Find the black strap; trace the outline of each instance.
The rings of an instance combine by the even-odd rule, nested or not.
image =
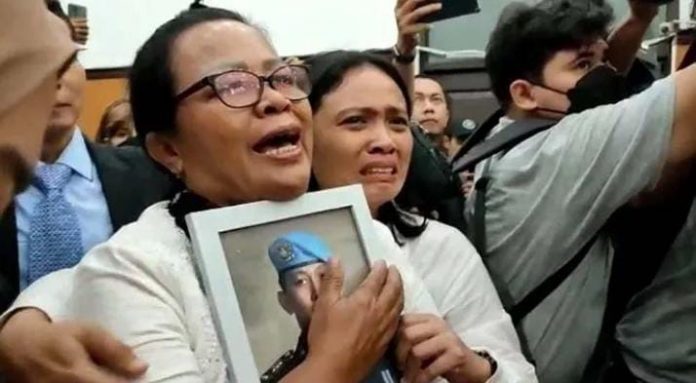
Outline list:
[[[518,144],[535,135],[550,128],[556,124],[556,121],[541,119],[525,119],[514,122],[497,134],[473,147],[469,151],[454,162],[453,167],[454,172],[457,173],[472,168],[479,162],[497,153],[511,149]]]
[[[543,281],[540,285],[535,288],[516,304],[508,309],[508,313],[516,325],[544,300],[554,291],[573,273],[586,257],[592,247],[596,242],[601,228],[573,257],[550,276]]]
[[[554,125],[554,121],[542,119],[527,119],[514,122],[500,132],[488,139],[474,146],[465,154],[454,163],[455,172],[471,168],[481,161],[503,151],[509,150],[518,144],[540,132],[547,130]],[[504,288],[499,290],[514,323],[517,324],[563,283],[583,261],[599,235],[599,230],[572,258],[547,278],[517,303],[513,303],[511,296]],[[485,254],[487,245],[486,241],[485,218],[486,207],[485,203],[487,190],[490,179],[489,175],[490,171],[489,164],[485,164],[481,177],[476,184],[476,190],[474,220],[474,245],[481,254]]]

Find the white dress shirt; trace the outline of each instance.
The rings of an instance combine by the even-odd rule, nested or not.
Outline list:
[[[151,366],[142,381],[151,382],[201,383],[235,381],[226,377],[226,366],[206,298],[199,284],[192,261],[190,243],[169,214],[165,203],[159,203],[147,209],[137,222],[124,227],[105,243],[94,248],[76,268],[52,274],[34,284],[21,295],[14,307],[38,307],[55,319],[78,319],[98,323],[134,349],[137,355]],[[473,326],[492,332],[487,336],[473,336],[464,340],[470,347],[484,349],[499,360],[500,368],[490,382],[536,382],[531,365],[517,362],[516,358],[509,357],[515,347],[521,359],[516,336],[508,318],[506,326],[500,324],[501,319],[507,317],[498,301],[476,300],[477,306],[459,309],[449,308],[451,318],[463,321],[449,324],[460,334],[468,333],[473,319]],[[416,273],[405,254],[397,247],[387,227],[376,222],[375,227],[383,241],[385,259],[400,270],[405,288],[405,312],[440,314],[437,303],[457,305],[455,297],[461,294],[472,294],[472,289],[461,287],[472,283],[495,294],[484,271],[483,285],[477,276],[463,274],[430,278],[432,287]],[[462,254],[442,263],[472,262]],[[447,274],[455,270],[470,270],[471,266],[459,267],[454,264],[444,268]],[[450,291],[442,281],[452,280],[452,288],[461,288],[460,292]],[[410,245],[416,258],[418,247],[415,242]],[[473,298],[465,296],[460,301],[465,302]],[[461,279],[464,283],[454,283],[454,279]]]

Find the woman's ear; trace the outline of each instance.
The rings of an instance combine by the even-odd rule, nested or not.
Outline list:
[[[148,133],[145,140],[145,147],[148,153],[155,161],[169,170],[172,174],[178,178],[180,178],[183,172],[183,161],[171,137],[161,133]]]
[[[513,105],[519,109],[526,111],[531,111],[538,108],[538,104],[534,95],[533,89],[534,87],[531,83],[525,80],[516,80],[510,85],[509,90]]]

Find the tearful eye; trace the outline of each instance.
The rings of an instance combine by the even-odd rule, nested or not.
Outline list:
[[[342,121],[342,124],[349,125],[354,125],[363,124],[367,122],[366,119],[361,116],[352,116],[348,117]]]

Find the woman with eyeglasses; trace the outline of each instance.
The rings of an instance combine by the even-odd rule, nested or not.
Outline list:
[[[441,314],[404,314],[397,336],[397,359],[406,373],[407,381],[426,381],[441,376],[453,382],[535,382],[534,368],[528,363],[521,352],[518,338],[509,316],[503,308],[494,286],[479,255],[463,234],[453,227],[403,211],[394,202],[404,185],[411,157],[413,138],[409,125],[412,105],[406,84],[395,68],[379,57],[366,53],[351,51],[336,51],[314,57],[310,63],[313,90],[309,98],[314,116],[313,188],[324,189],[359,183],[363,186],[372,215],[391,229],[394,239],[409,257],[435,301]],[[428,368],[410,368],[415,364]]]
[[[54,319],[77,319],[99,324],[134,349],[137,356],[149,365],[144,382],[224,382],[236,380],[228,374],[206,297],[195,274],[184,216],[193,211],[263,200],[284,201],[299,197],[308,190],[313,145],[312,114],[307,98],[311,89],[306,67],[283,63],[263,33],[235,12],[211,8],[186,11],[160,27],[138,52],[130,74],[130,97],[135,127],[150,156],[176,179],[179,191],[173,199],[149,207],[136,222],[123,228],[106,243],[90,251],[76,268],[52,274],[26,291],[19,304],[32,304],[32,296],[62,294],[65,301],[42,309]],[[362,383],[384,355],[398,327],[401,312],[438,312],[425,286],[393,241],[387,228],[375,222],[375,230],[384,241],[385,257],[393,266],[378,261],[359,289],[347,296],[342,294],[342,268],[337,260],[329,260],[312,314],[307,336],[307,356],[279,381],[286,383],[303,382]]]

